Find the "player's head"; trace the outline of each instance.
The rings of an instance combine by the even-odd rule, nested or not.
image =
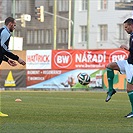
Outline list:
[[[6,17],[5,24],[9,29],[11,33],[12,31],[13,33],[14,28],[15,30],[16,24],[16,20],[14,18],[10,17],[8,17],[7,19]]]
[[[130,34],[133,32],[133,19],[132,18],[128,18],[128,19],[124,21],[124,28],[127,33]]]

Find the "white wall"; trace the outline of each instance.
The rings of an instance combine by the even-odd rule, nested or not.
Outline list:
[[[89,49],[96,49],[113,48],[117,48],[120,44],[118,40],[117,41],[118,35],[118,29],[117,24],[123,24],[123,23],[127,18],[132,17],[132,13],[133,11],[125,10],[115,10],[115,1],[111,0],[108,1],[108,6],[107,10],[98,10],[98,6],[99,6],[98,0],[90,0],[90,4],[89,25]],[[81,44],[80,39],[80,26],[83,25],[87,25],[87,11],[79,11],[81,3],[80,4],[80,0],[79,0],[75,2],[75,12],[74,29],[74,48],[77,49],[85,49],[87,48],[86,44],[84,45]],[[99,42],[98,39],[99,32],[98,29],[98,25],[100,24],[107,24],[108,26],[108,41],[106,42]]]

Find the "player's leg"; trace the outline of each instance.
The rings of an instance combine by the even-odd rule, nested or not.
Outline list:
[[[107,96],[105,101],[107,102],[111,99],[112,95],[116,93],[115,89],[113,87],[114,71],[114,70],[118,70],[119,71],[120,70],[119,67],[116,62],[113,62],[107,65],[107,73],[108,85],[108,89],[109,89],[107,93]]]
[[[3,117],[8,116],[8,115],[1,112],[1,93],[3,92],[0,92],[0,117]],[[1,87],[1,86],[0,85],[0,87]]]
[[[131,104],[131,112],[127,115],[124,117],[129,118],[133,117],[133,65],[129,64],[128,64],[124,67],[126,67],[126,71],[127,85],[127,92],[129,99],[129,100]]]
[[[133,117],[133,84],[131,84],[127,83],[127,93],[129,97],[129,100],[131,104],[131,108],[132,108],[131,112],[124,117],[129,118]]]
[[[0,109],[0,117],[3,117],[8,116],[8,115],[1,112],[1,106]],[[0,100],[1,98],[1,91],[0,93]],[[1,99],[0,101],[0,107],[1,105]]]

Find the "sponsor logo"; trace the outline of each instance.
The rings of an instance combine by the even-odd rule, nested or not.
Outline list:
[[[59,52],[55,55],[54,60],[55,65],[59,67],[60,68],[66,68],[71,65],[72,61],[72,56],[69,52],[65,51],[61,51]]]
[[[27,62],[31,62],[35,63],[36,62],[41,62],[39,63],[43,62],[42,63],[46,62],[50,62],[50,58],[49,60],[50,56],[48,55],[42,55],[37,54],[33,55],[28,55],[27,58]]]
[[[8,74],[7,78],[6,78],[4,86],[6,87],[9,86],[16,86],[15,81],[13,77],[11,70]]]
[[[109,56],[109,62],[115,62],[119,60],[123,60],[127,58],[128,56],[128,55],[125,51],[119,50],[112,52]]]
[[[51,50],[29,50],[28,52],[27,50],[26,57],[26,68],[29,69],[50,69],[51,67]]]

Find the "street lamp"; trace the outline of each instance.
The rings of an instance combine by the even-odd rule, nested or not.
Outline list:
[[[16,10],[15,11],[16,7],[16,3],[15,5],[16,1],[17,0],[13,0],[12,8],[13,18],[15,18],[15,14]],[[13,31],[13,46],[12,44],[13,48],[11,49],[14,49],[14,37],[15,31]]]
[[[85,48],[89,49],[89,38],[90,24],[90,0],[88,0],[87,7],[87,47]]]
[[[54,0],[54,15],[53,13],[54,17],[54,49],[56,49],[56,33],[57,35],[56,30],[56,26],[57,28],[56,21],[56,17],[62,18],[63,19],[69,21],[68,30],[68,49],[70,49],[71,43],[70,45],[71,41],[71,23],[73,26],[73,21],[71,19],[71,5],[72,1],[70,0],[69,1],[69,19],[64,17],[62,17],[58,15],[57,14],[57,0]],[[47,11],[47,13],[48,13],[48,12]]]
[[[57,13],[57,0],[54,0],[54,49],[56,49],[56,28],[57,30],[56,26],[57,27],[56,21]]]
[[[71,24],[73,27],[74,23],[70,18],[70,15],[69,18],[66,18],[52,13],[45,11],[43,12],[46,14],[48,14],[52,16],[57,17],[61,19],[65,20],[69,22],[69,31],[68,35],[69,33],[68,40],[69,43],[68,44],[68,49],[70,49],[71,35]],[[54,49],[56,49],[56,17],[54,20],[54,29],[55,27],[54,32]]]
[[[71,43],[71,21],[69,21],[69,26],[68,30],[69,28],[68,33],[68,49],[70,49]],[[71,20],[71,2],[73,1],[69,0],[69,20]]]

